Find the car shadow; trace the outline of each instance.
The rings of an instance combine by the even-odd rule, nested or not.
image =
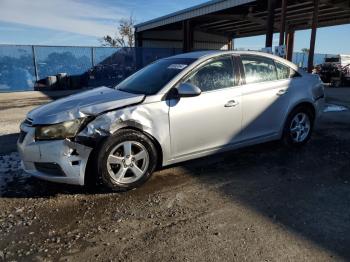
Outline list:
[[[186,163],[184,167],[191,176],[195,176],[199,182],[209,186],[215,185],[215,189],[224,197],[231,199],[233,203],[242,203],[268,218],[275,223],[281,224],[289,230],[338,255],[346,260],[350,259],[350,201],[350,136],[341,138],[342,134],[350,132],[350,126],[337,135],[324,133],[316,131],[310,143],[305,147],[298,149],[290,149],[282,147],[275,143],[268,143],[221,155],[205,160],[197,160],[191,163]]]
[[[3,186],[0,191],[0,198],[50,198],[59,195],[78,195],[102,194],[113,193],[106,188],[98,187],[85,187],[76,185],[60,184],[47,181],[43,180],[23,174],[23,170],[20,174],[14,174],[14,177]]]
[[[151,181],[139,189],[124,193],[129,195],[133,194],[142,195],[173,187],[179,175],[163,176],[168,173],[177,172],[184,179],[189,176],[199,183],[209,187],[214,187],[218,193],[234,202],[238,201],[258,212],[271,220],[284,226],[289,230],[346,259],[350,259],[350,208],[350,161],[350,137],[342,134],[350,132],[350,127],[344,127],[335,133],[326,130],[315,130],[312,140],[304,148],[292,149],[284,147],[278,142],[271,142],[186,162],[169,167],[155,173]],[[91,189],[75,186],[52,183],[33,178],[19,176],[7,184],[6,190],[2,194],[2,198],[47,198],[62,194],[70,195],[81,194],[100,194],[111,193],[102,189]]]
[[[19,134],[20,133],[11,133],[13,134],[0,135],[0,154],[5,154],[13,152],[17,150],[16,148],[16,144]]]
[[[299,149],[291,149],[283,147],[279,142],[272,142],[190,161],[166,168],[156,174],[151,181],[137,190],[126,192],[128,195],[132,194],[143,195],[149,193],[155,193],[160,190],[173,187],[179,177],[175,175],[163,177],[163,175],[177,170],[181,172],[184,179],[189,176],[195,179],[195,182],[213,188],[224,197],[231,199],[234,203],[238,201],[258,212],[271,220],[284,226],[289,230],[303,237],[311,240],[316,244],[346,259],[350,259],[350,252],[348,248],[350,244],[350,173],[350,164],[348,160],[350,156],[350,147],[349,138],[344,139],[316,131],[313,138],[307,146]],[[32,178],[27,178],[23,180],[15,180],[8,183],[6,192],[1,196],[5,198],[47,198],[61,194],[73,195],[78,194],[98,194],[111,193],[100,189],[88,189],[77,186],[64,185],[47,182]]]

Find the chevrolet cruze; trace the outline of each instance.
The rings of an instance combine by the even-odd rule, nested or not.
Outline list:
[[[138,187],[148,179],[156,168],[241,147],[279,139],[289,146],[302,146],[310,139],[314,123],[322,107],[324,95],[323,86],[318,76],[308,74],[287,60],[268,54],[257,52],[207,51],[187,53],[159,60],[138,71],[113,88],[101,87],[61,99],[32,110],[20,127],[21,133],[17,144],[24,170],[36,177],[56,182],[84,185],[89,183],[102,184],[114,190],[125,190]]]

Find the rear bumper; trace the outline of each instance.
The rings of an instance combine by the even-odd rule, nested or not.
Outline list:
[[[80,185],[84,185],[85,175],[85,171],[89,156],[92,150],[93,149],[68,140],[36,141],[34,136],[35,128],[21,124],[21,134],[17,144],[17,148],[21,158],[24,171],[38,178],[54,182]]]

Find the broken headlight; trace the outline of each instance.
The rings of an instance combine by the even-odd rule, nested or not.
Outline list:
[[[37,126],[35,130],[35,136],[36,140],[55,140],[75,137],[80,130],[86,119],[84,118],[79,118],[81,119],[77,119],[60,123],[51,125],[43,126]]]

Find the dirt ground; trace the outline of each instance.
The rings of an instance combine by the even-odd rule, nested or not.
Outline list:
[[[325,113],[318,122],[311,141],[303,148],[296,150],[287,149],[277,142],[269,143],[184,163],[158,171],[144,186],[136,190],[118,194],[99,191],[90,192],[80,187],[49,183],[25,176],[20,168],[18,154],[12,151],[14,145],[7,137],[15,136],[16,120],[32,107],[31,102],[21,101],[27,105],[18,110],[12,120],[10,114],[4,103],[0,103],[1,124],[3,128],[0,159],[0,260],[11,261],[350,261],[350,111]],[[350,105],[346,99],[350,98],[350,88],[332,93],[331,100],[344,105]]]

